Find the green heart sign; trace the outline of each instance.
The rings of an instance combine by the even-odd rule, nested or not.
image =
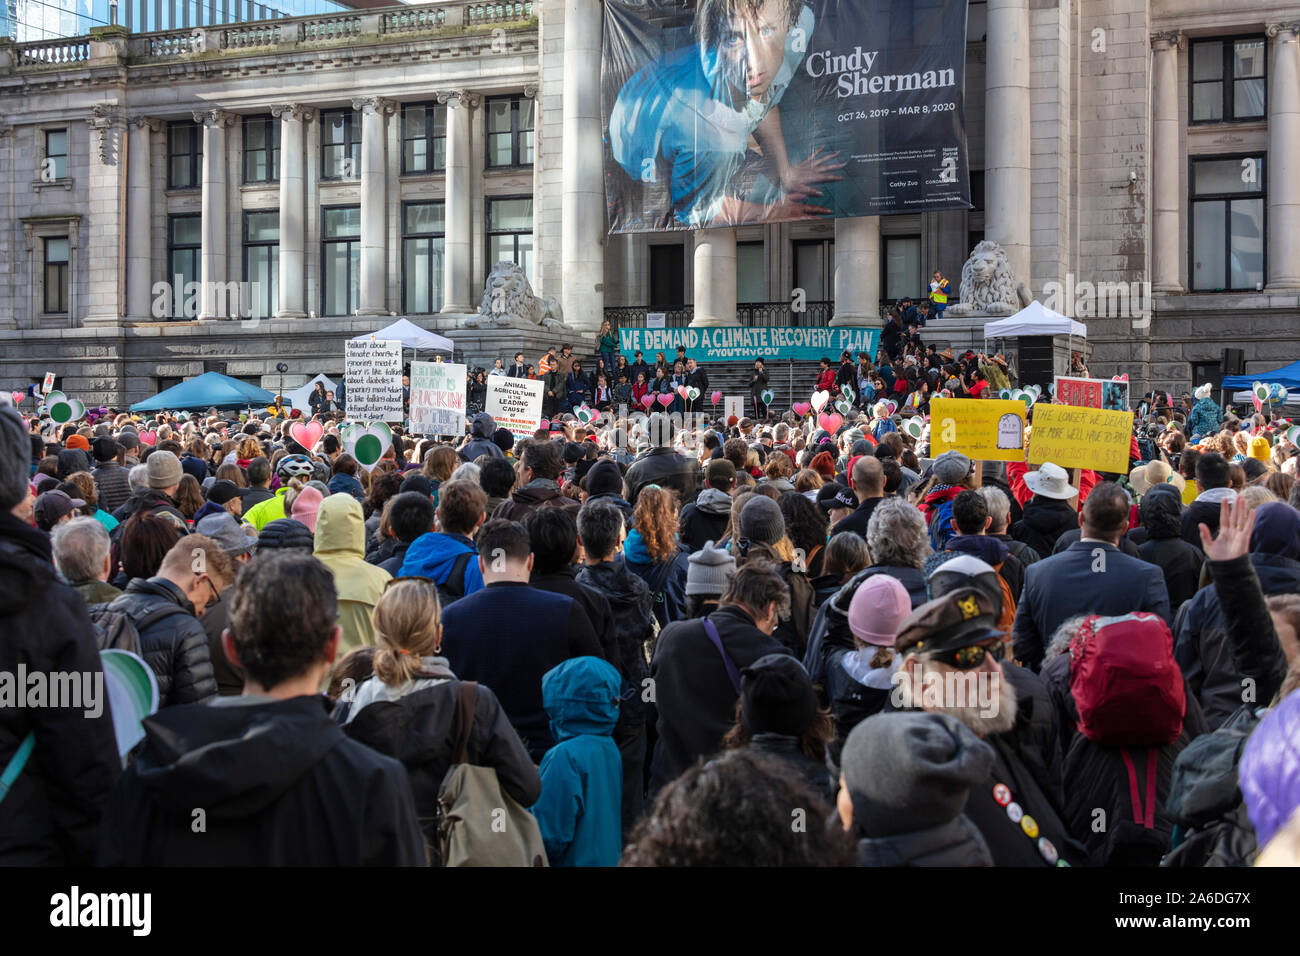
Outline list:
[[[919,440],[922,438],[924,431],[924,426],[921,420],[917,418],[909,418],[903,424],[903,431],[912,438]]]
[[[596,416],[596,412],[588,406],[584,405],[574,409],[574,415],[583,426],[588,425]]]
[[[854,400],[855,400],[856,394],[852,386],[846,384],[841,388],[841,393],[845,401],[851,405]]]
[[[771,405],[775,397],[773,389],[764,389],[759,393],[760,400],[763,405]]]
[[[845,399],[841,399],[835,403],[835,407],[842,416],[848,416],[853,408],[852,401]]]
[[[51,391],[45,398],[45,405],[52,420],[57,424],[63,424],[81,419],[85,413],[85,406],[78,400],[67,398],[62,391]]]
[[[363,467],[368,471],[372,470],[379,462],[392,444],[392,431],[386,423],[376,422],[368,425],[361,423],[354,423],[345,427],[341,433],[345,450]]]
[[[689,387],[687,390],[687,398],[692,402],[696,400],[700,397],[700,390],[696,387]]]

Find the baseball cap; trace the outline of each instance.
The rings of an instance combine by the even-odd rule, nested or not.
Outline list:
[[[247,489],[242,489],[232,481],[227,479],[214,481],[208,490],[207,499],[213,503],[223,505],[234,498],[243,498],[247,493]]]
[[[51,490],[42,493],[37,497],[34,507],[35,516],[39,524],[50,527],[65,516],[72,513],[77,509],[85,506],[85,501],[78,498],[72,498],[62,491],[56,490]]]

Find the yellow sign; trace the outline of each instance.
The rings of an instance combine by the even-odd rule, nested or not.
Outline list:
[[[1105,472],[1124,473],[1128,472],[1133,420],[1132,412],[1047,404],[1034,406],[1028,461],[1032,464],[1051,462],[1065,468],[1087,468]]]
[[[1023,461],[1024,451],[1025,403],[1019,400],[990,400],[935,398],[930,401],[930,453],[933,458],[949,450],[956,450],[975,460],[1006,461]]]

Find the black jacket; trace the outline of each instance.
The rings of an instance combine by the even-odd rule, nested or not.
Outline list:
[[[829,770],[824,761],[815,760],[804,753],[798,737],[774,733],[757,733],[752,736],[748,745],[750,750],[778,757],[784,761],[803,778],[804,782],[813,790],[829,800],[834,799],[838,786],[838,779],[833,782]]]
[[[124,613],[137,621],[155,609],[168,604],[178,607],[179,611],[155,621],[140,633],[140,654],[153,670],[157,679],[160,710],[170,705],[198,702],[216,695],[218,689],[209,652],[207,637],[200,622],[194,615],[193,606],[177,586],[165,578],[133,579],[123,594],[109,605],[110,610]]]
[[[617,635],[613,613],[608,599],[598,590],[578,583],[577,576],[582,569],[573,565],[568,565],[548,574],[539,574],[534,571],[529,582],[532,587],[570,597],[584,609],[599,641],[604,659],[617,666],[619,661]]]
[[[532,512],[540,508],[557,507],[576,515],[581,506],[579,502],[562,494],[557,488],[524,486],[512,492],[510,498],[500,504],[490,517],[516,521],[523,523]]]
[[[722,738],[734,723],[737,694],[720,654],[709,638],[700,619],[672,623],[659,634],[650,668],[658,709],[658,738],[652,759],[650,789],[655,792],[679,776],[701,757],[710,757],[720,748]],[[788,653],[780,643],[757,628],[752,618],[737,606],[722,606],[710,614],[722,644],[738,672],[766,654]]]
[[[1217,536],[1221,512],[1221,502],[1213,501],[1195,500],[1182,512],[1180,524],[1181,538],[1198,549],[1202,546],[1199,531],[1199,524],[1204,522],[1213,536]]]
[[[645,644],[652,636],[652,597],[646,584],[628,569],[625,560],[619,558],[583,568],[577,572],[575,580],[580,585],[594,590],[605,598],[611,611],[618,658],[611,661],[618,669],[623,680],[620,721],[625,724],[645,723],[649,707],[643,697],[644,681],[650,675],[645,656]]]
[[[93,863],[102,807],[122,770],[106,688],[100,687],[101,712],[95,713],[92,705],[84,708],[0,706],[0,769],[8,766],[21,741],[34,732],[36,746],[0,807],[0,866],[85,866]],[[100,658],[84,600],[54,573],[48,536],[5,512],[0,512],[0,672],[16,676],[21,665],[29,673],[83,674],[92,681],[103,678]]]
[[[706,486],[694,500],[686,504],[681,510],[679,517],[679,541],[692,552],[699,551],[707,541],[718,542],[725,532],[729,520],[732,499],[728,493]]]
[[[425,863],[425,852],[406,772],[399,762],[349,738],[329,717],[327,700],[316,695],[277,700],[261,697],[224,698],[220,704],[194,704],[169,708],[145,720],[146,739],[137,760],[127,769],[106,807],[99,862],[103,866],[411,866]]]
[[[860,503],[855,510],[838,522],[831,531],[831,535],[847,532],[855,532],[865,540],[870,518],[877,506],[885,500],[883,496],[864,500]]]
[[[188,529],[184,515],[176,507],[172,499],[159,491],[146,488],[134,494],[123,504],[113,512],[113,517],[124,524],[127,519],[138,513],[144,513],[163,518],[176,526],[181,535],[188,534]],[[120,535],[120,526],[113,531],[114,540]]]
[[[111,514],[125,503],[131,496],[128,470],[120,465],[114,459],[97,465],[92,472],[98,498],[98,506]]]
[[[458,736],[457,713],[461,681],[452,679],[390,701],[372,701],[343,726],[346,735],[380,753],[400,760],[407,772],[415,807],[431,846],[437,847],[437,798],[443,779],[453,764]],[[485,686],[478,687],[475,714],[467,750],[468,763],[494,769],[504,792],[526,808],[533,805],[541,795],[541,781],[535,766],[495,695]],[[349,704],[341,703],[335,711],[335,720],[346,720]]]
[[[1052,554],[1057,539],[1068,530],[1079,527],[1079,514],[1069,506],[1068,502],[1035,495],[1024,507],[1021,520],[1010,527],[1010,536],[1017,540],[1025,542],[1044,558]]]
[[[696,462],[688,460],[669,447],[655,447],[639,456],[629,468],[625,476],[625,482],[629,491],[628,500],[635,505],[639,491],[648,484],[655,484],[676,491],[679,501],[691,501],[695,499],[699,480],[699,469]]]

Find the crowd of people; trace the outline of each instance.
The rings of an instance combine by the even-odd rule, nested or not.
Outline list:
[[[345,412],[319,404],[320,440],[305,448],[280,415],[180,412],[62,424],[4,408],[0,423],[0,672],[95,673],[106,649],[135,652],[154,674],[159,702],[138,745],[120,756],[109,709],[0,706],[0,763],[10,784],[0,816],[0,861],[37,864],[1006,865],[1235,865],[1296,856],[1300,771],[1300,488],[1286,422],[1223,414],[1203,387],[1178,406],[1162,391],[1141,399],[1126,474],[928,454],[927,438],[903,427],[925,401],[881,407],[900,381],[977,398],[1010,371],[1001,356],[953,356],[901,339],[870,361],[827,363],[818,388],[856,396],[837,431],[756,403],[767,384],[755,363],[755,416],[721,421],[687,399],[583,424],[565,410],[593,397],[558,385],[581,371],[568,346],[543,357],[551,422],[522,440],[479,411],[453,441],[407,435],[399,425],[378,466],[363,469],[344,443]],[[681,355],[670,380],[705,382],[703,368]],[[205,808],[207,832],[191,828],[193,808]],[[658,355],[652,379],[663,380],[671,365]],[[522,354],[501,374],[527,374]]]

